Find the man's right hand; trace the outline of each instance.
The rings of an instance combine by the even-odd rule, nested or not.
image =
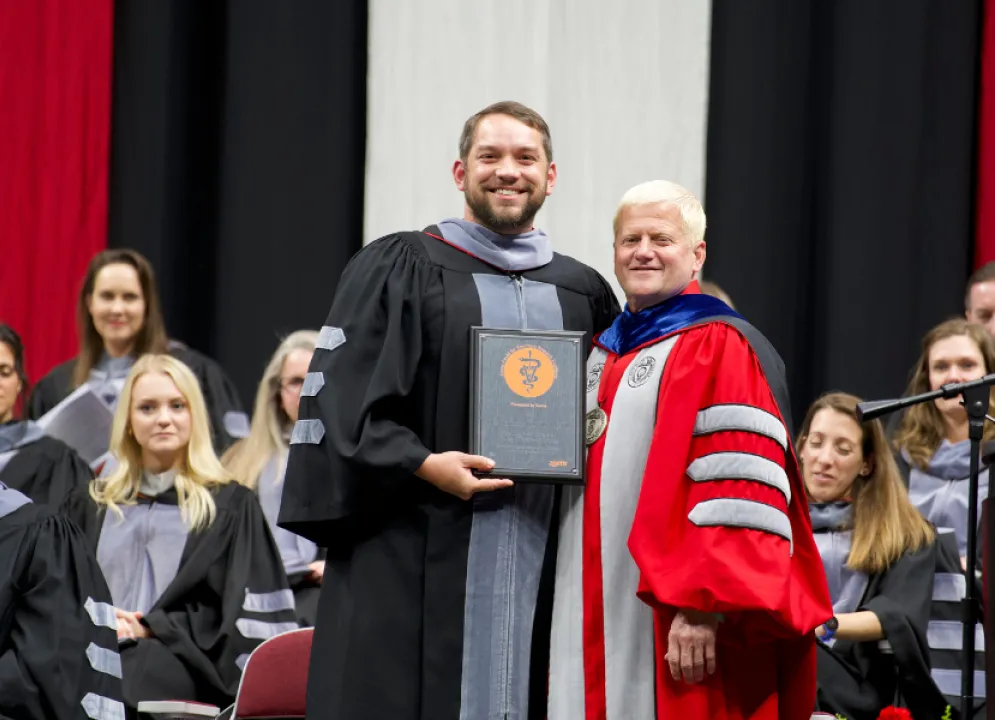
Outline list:
[[[478,478],[472,474],[471,469],[489,471],[494,467],[494,463],[490,458],[452,451],[429,455],[415,474],[443,491],[468,501],[474,494],[511,487],[513,483],[509,479],[487,478]]]
[[[688,609],[676,613],[668,635],[668,644],[665,660],[668,662],[672,677],[676,682],[682,679],[689,684],[700,683],[705,679],[705,675],[714,675],[716,663],[716,630],[720,615],[700,612]]]

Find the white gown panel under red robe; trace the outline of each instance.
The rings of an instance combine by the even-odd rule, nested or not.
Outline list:
[[[549,720],[668,720],[682,718],[729,720],[791,720],[811,716],[816,692],[815,628],[832,616],[831,602],[810,525],[807,502],[790,437],[756,354],[744,335],[721,319],[663,335],[620,355],[596,347],[588,362],[588,409],[600,406],[608,416],[607,428],[588,448],[587,487],[564,489],[552,631]],[[670,626],[679,607],[723,615],[717,633],[717,671],[697,685],[673,680],[665,657]]]

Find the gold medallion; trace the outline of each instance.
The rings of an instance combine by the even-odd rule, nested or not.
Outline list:
[[[598,407],[588,412],[586,416],[586,444],[589,446],[598,440],[604,432],[607,426],[608,419],[606,414],[602,408]]]

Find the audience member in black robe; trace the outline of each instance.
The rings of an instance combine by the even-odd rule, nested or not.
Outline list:
[[[0,323],[0,482],[27,495],[32,501],[58,508],[73,489],[86,486],[93,476],[90,467],[65,443],[48,436],[32,421],[17,421],[13,419],[17,402],[29,384],[24,365],[24,349],[19,335],[7,325]]]
[[[115,632],[116,623],[108,589],[91,549],[78,528],[65,517],[0,483],[0,718],[23,720],[124,720],[121,690],[121,664]]]
[[[298,417],[299,402],[318,337],[318,331],[300,330],[287,336],[269,361],[257,391],[250,433],[230,448],[221,460],[236,480],[257,493],[271,531],[278,546],[290,586],[294,592],[298,620],[302,626],[314,626],[324,567],[324,551],[311,541],[277,526],[291,431]]]
[[[899,701],[917,717],[941,717],[948,704],[930,679],[926,633],[933,587],[936,550],[934,531],[908,500],[879,421],[860,423],[856,416],[857,397],[833,392],[818,399],[809,410],[801,429],[798,445],[814,533],[826,574],[838,629],[830,622],[815,629],[820,639],[818,665],[818,709],[854,720],[875,720],[882,709]]]
[[[464,217],[444,220],[422,232],[402,232],[381,238],[360,251],[344,271],[317,346],[293,432],[279,525],[328,549],[309,675],[308,719],[456,720],[460,718],[545,716],[558,495],[550,485],[516,483],[485,474],[495,465],[487,458],[469,455],[470,327],[475,326],[529,330],[571,330],[586,333],[585,353],[593,334],[607,329],[618,312],[618,300],[598,272],[552,250],[552,242],[532,221],[557,179],[547,125],[537,113],[517,103],[499,103],[476,114],[465,123],[453,179],[465,198]]]
[[[256,496],[230,478],[211,448],[204,404],[196,379],[189,369],[170,355],[146,355],[137,360],[123,387],[114,419],[111,448],[120,463],[110,475],[93,481],[88,491],[70,495],[64,510],[80,526],[93,545],[111,593],[118,620],[118,635],[124,642],[122,653],[124,699],[130,711],[142,700],[183,699],[225,705],[233,701],[245,661],[260,641],[296,627],[293,598],[278,553]]]
[[[247,431],[248,421],[233,383],[215,361],[176,341],[167,339],[154,272],[148,261],[134,250],[112,249],[99,252],[90,263],[77,302],[77,326],[81,344],[78,356],[54,368],[34,386],[29,405],[30,418],[38,419],[85,383],[113,410],[124,380],[136,358],[146,353],[170,353],[189,367],[199,381],[208,409],[213,444],[219,453]]]

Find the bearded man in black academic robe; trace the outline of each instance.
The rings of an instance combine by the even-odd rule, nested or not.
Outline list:
[[[299,417],[293,432],[280,519],[281,526],[329,548],[308,681],[308,719],[403,720],[544,716],[558,496],[553,486],[517,484],[471,473],[494,467],[488,458],[468,455],[470,327],[584,331],[590,337],[606,328],[618,312],[618,302],[605,280],[591,268],[553,251],[550,238],[531,223],[557,180],[548,126],[537,113],[515,102],[500,102],[481,111],[466,121],[452,177],[465,198],[464,217],[444,220],[419,232],[401,232],[382,237],[358,253],[346,268],[318,344],[302,394]]]

